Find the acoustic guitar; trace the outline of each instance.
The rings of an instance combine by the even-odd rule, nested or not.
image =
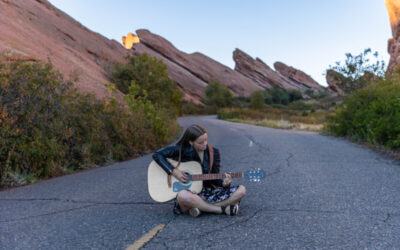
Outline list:
[[[184,190],[189,190],[199,194],[203,187],[203,180],[208,180],[223,179],[226,175],[222,173],[214,174],[216,173],[207,174],[203,174],[201,165],[197,161],[181,162],[177,168],[185,172],[188,176],[188,180],[185,184],[181,182],[173,176],[168,174],[154,161],[152,161],[149,166],[148,171],[148,190],[152,199],[157,202],[166,202],[174,199],[179,191]],[[260,169],[254,169],[243,172],[233,173],[228,173],[234,178],[244,178],[248,180],[258,182],[266,177],[265,171]],[[179,163],[171,159],[167,159],[172,166],[176,167]]]

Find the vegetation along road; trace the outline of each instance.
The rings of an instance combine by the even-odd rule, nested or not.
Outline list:
[[[222,156],[222,170],[236,172],[259,166],[267,172],[267,176],[262,183],[249,183],[242,179],[234,179],[234,183],[247,185],[247,195],[240,204],[240,215],[235,217],[208,214],[195,218],[186,215],[174,216],[171,202],[161,204],[153,202],[147,193],[147,167],[151,160],[151,154],[136,159],[49,180],[0,192],[0,249],[121,249],[142,247],[146,249],[215,249],[320,248],[348,249],[361,248],[400,248],[400,167],[398,163],[382,157],[369,149],[339,139],[308,132],[299,132],[246,125],[218,120],[213,116],[180,118],[179,122],[184,127],[194,123],[202,124],[208,131],[209,143],[220,149]]]

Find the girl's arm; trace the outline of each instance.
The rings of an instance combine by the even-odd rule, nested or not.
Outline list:
[[[157,151],[152,155],[152,158],[156,161],[158,165],[164,169],[168,174],[172,174],[174,168],[167,160],[167,158],[175,159],[175,160],[179,158],[179,146],[175,145],[171,146],[168,146]]]

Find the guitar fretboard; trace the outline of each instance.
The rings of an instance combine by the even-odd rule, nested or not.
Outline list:
[[[217,173],[219,174],[205,174],[191,175],[191,177],[192,181],[209,180],[221,179],[225,178],[225,174]],[[232,178],[239,178],[243,177],[243,173],[241,172],[237,173],[228,173],[230,174]]]

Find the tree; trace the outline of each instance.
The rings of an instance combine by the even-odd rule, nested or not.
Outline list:
[[[333,70],[339,73],[345,77],[338,75],[331,74],[338,83],[341,89],[348,93],[357,89],[365,87],[369,82],[376,80],[380,78],[384,78],[385,74],[385,62],[382,60],[378,60],[379,53],[377,52],[372,53],[372,49],[368,48],[358,55],[354,56],[350,53],[345,54],[346,58],[344,63],[338,62],[335,63],[335,67],[330,65],[327,71]],[[374,62],[371,62],[371,56],[372,58]]]
[[[205,90],[205,101],[207,105],[214,106],[218,108],[227,107],[231,105],[233,100],[233,95],[228,88],[217,81],[212,81],[214,82],[209,83]]]
[[[146,54],[139,56],[131,56],[129,55],[126,57],[127,63],[117,63],[115,64],[111,74],[111,79],[119,90],[125,94],[129,94],[129,90],[132,85],[137,85],[139,89],[137,97],[145,97],[157,108],[179,110],[182,102],[182,96],[175,82],[168,78],[167,66],[160,60],[151,57]]]
[[[250,99],[250,107],[254,109],[263,109],[261,108],[265,107],[263,92],[264,91],[255,91],[251,94]]]
[[[293,89],[288,90],[287,92],[289,96],[289,102],[292,102],[297,101],[302,99],[302,95],[300,91]]]

